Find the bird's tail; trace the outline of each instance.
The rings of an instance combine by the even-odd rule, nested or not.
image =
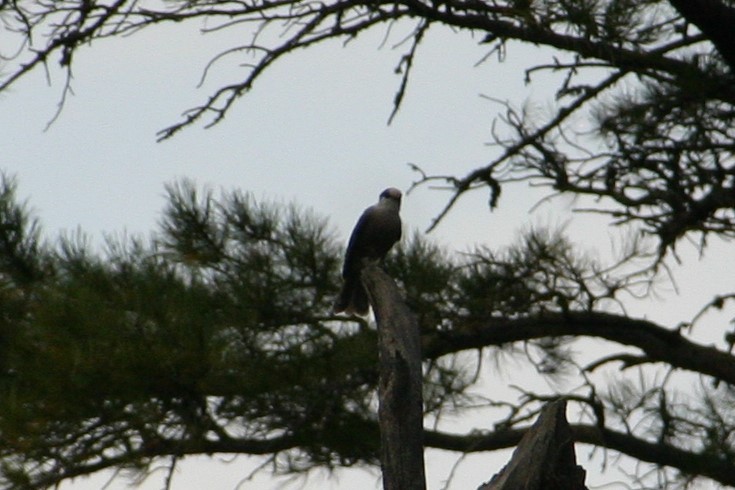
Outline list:
[[[342,289],[336,301],[333,309],[334,313],[339,313],[343,312],[348,315],[355,314],[365,316],[369,310],[369,303],[367,294],[358,274],[357,277],[352,276],[345,279]]]

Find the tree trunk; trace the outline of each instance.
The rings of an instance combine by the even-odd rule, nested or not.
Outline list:
[[[565,416],[566,400],[557,400],[544,407],[537,421],[519,443],[509,463],[487,483],[480,486],[477,490],[588,490],[584,484],[585,470],[576,464],[576,458],[571,430]]]
[[[422,436],[423,432],[422,372],[419,329],[415,317],[405,304],[397,287],[391,278],[376,265],[369,265],[362,270],[362,280],[368,293],[378,326],[379,360],[379,423],[381,435],[381,460],[384,490],[426,490],[425,480]]]

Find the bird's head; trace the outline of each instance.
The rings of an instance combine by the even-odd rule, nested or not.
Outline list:
[[[401,191],[395,188],[391,187],[384,190],[380,195],[380,201],[383,201],[385,199],[389,199],[394,201],[400,204],[402,196]]]

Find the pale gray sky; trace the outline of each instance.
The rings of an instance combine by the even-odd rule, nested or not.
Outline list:
[[[47,132],[42,131],[54,112],[64,80],[51,64],[51,87],[40,70],[33,73],[0,98],[2,169],[18,178],[20,195],[28,199],[49,236],[82,229],[100,243],[103,233],[147,233],[155,227],[164,203],[164,184],[185,177],[216,188],[241,188],[261,197],[307,206],[328,217],[339,234],[346,238],[360,212],[375,201],[380,191],[391,185],[406,190],[417,176],[406,165],[412,161],[430,172],[461,175],[491,159],[490,125],[500,107],[479,96],[483,94],[520,103],[530,96],[545,111],[553,85],[523,85],[523,70],[534,57],[543,58],[541,49],[511,44],[504,64],[493,60],[475,68],[487,50],[468,35],[433,28],[421,45],[403,107],[391,126],[385,126],[400,79],[392,72],[405,48],[390,49],[404,34],[396,33],[380,49],[384,32],[378,29],[342,48],[337,42],[296,53],[273,66],[221,124],[205,131],[196,126],[163,143],[155,143],[155,132],[178,120],[180,112],[203,101],[220,82],[232,81],[238,72],[226,62],[216,68],[202,89],[196,89],[205,62],[233,41],[228,35],[199,36],[191,27],[173,26],[119,40],[97,42],[77,55],[73,84],[75,96],[68,98],[64,111]],[[530,223],[564,224],[572,218],[570,202],[560,201],[528,214],[540,195],[523,186],[505,189],[497,212],[488,212],[484,191],[465,198],[434,234],[435,238],[460,251],[475,243],[497,246],[511,242],[516,232]],[[707,289],[699,283],[680,284],[683,302],[670,292],[654,302],[630,305],[632,312],[673,323],[684,315],[692,315],[713,290],[721,292],[733,274],[715,261],[698,264],[694,277],[706,278]],[[174,478],[174,489],[234,488],[258,459],[239,458],[232,464],[206,464],[198,457],[194,463],[183,462]],[[424,230],[443,205],[448,194],[423,188],[406,197],[402,214],[407,230]],[[509,452],[472,457],[458,468],[452,489],[472,488],[489,479],[505,463]],[[576,217],[569,230],[583,243],[595,245],[607,253],[610,231],[604,219]],[[427,465],[429,489],[438,490],[449,475],[455,455],[430,450]],[[334,489],[378,489],[379,474],[345,470],[329,483]],[[587,463],[588,449],[578,449],[578,459],[587,469],[590,483],[615,481],[615,472],[599,475],[599,462]],[[238,488],[280,488],[284,480],[274,480],[266,473]],[[109,475],[63,485],[64,490],[99,489]],[[489,426],[493,421],[470,418],[458,422],[460,431]],[[139,488],[162,488],[163,471]],[[326,488],[318,476],[307,481],[306,488]],[[493,372],[493,382],[504,386],[513,380]],[[108,488],[126,489],[129,482],[121,477]]]

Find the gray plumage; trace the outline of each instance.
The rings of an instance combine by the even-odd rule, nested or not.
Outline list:
[[[344,283],[339,296],[334,306],[334,313],[340,313],[366,315],[369,309],[368,297],[360,278],[361,270],[366,260],[378,261],[383,260],[389,250],[401,238],[401,222],[399,214],[402,193],[396,188],[388,188],[380,194],[379,202],[364,211],[354,228],[346,251],[343,272]]]

